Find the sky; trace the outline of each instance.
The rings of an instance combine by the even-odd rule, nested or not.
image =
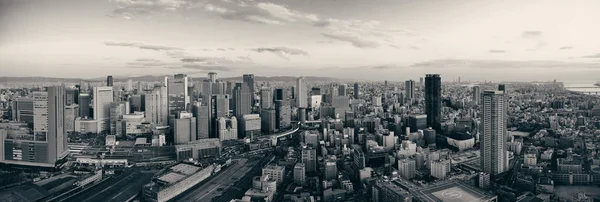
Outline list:
[[[108,75],[122,76],[165,75],[183,73],[193,76],[204,76],[209,72],[217,72],[221,77],[238,76],[245,73],[253,73],[258,76],[322,76],[366,80],[386,80],[399,81],[417,78],[429,73],[440,73],[443,80],[492,80],[515,81],[546,80],[596,80],[600,70],[600,11],[600,1],[596,0],[451,0],[118,0],[0,0],[0,76],[36,76],[82,78],[96,78]]]

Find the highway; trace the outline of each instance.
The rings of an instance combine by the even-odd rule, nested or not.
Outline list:
[[[77,194],[71,198],[60,200],[63,201],[72,201],[76,202],[83,201],[88,201],[92,202],[97,201],[125,201],[140,192],[143,185],[149,182],[154,173],[144,173],[137,171],[127,171],[124,173],[119,175],[105,181],[89,189]]]
[[[191,189],[182,196],[174,200],[177,201],[209,201],[213,198],[218,196],[225,190],[234,185],[235,182],[243,177],[245,173],[249,171],[258,161],[249,161],[246,159],[237,159],[236,162],[231,165],[223,170],[215,176],[204,182],[199,186]]]

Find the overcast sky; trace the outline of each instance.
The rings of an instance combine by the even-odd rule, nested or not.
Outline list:
[[[218,72],[220,76],[237,76],[243,73],[252,73],[262,76],[290,76],[309,75],[348,78],[400,80],[415,79],[427,73],[441,73],[443,80],[453,80],[460,76],[465,80],[596,80],[600,70],[600,1],[596,0],[502,0],[487,1],[477,0],[274,0],[267,1],[253,0],[0,0],[0,76],[98,77],[113,75],[131,76],[185,73],[192,76],[201,76],[210,71]]]

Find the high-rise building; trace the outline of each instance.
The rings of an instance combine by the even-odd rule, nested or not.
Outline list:
[[[111,103],[110,108],[110,120],[109,118],[110,124],[110,132],[111,136],[116,134],[117,122],[118,120],[122,119],[123,115],[129,114],[129,103],[126,101],[118,101],[120,102],[115,102]]]
[[[279,88],[275,89],[274,97],[273,101],[280,100],[286,100],[287,98],[287,93],[285,89],[283,88]]]
[[[427,128],[427,115],[420,115],[412,114],[414,115],[409,115],[408,120],[408,126],[410,129],[410,133],[417,132],[418,130],[422,130]]]
[[[127,92],[132,92],[133,90],[133,83],[132,79],[128,79],[127,82],[127,89],[126,87]]]
[[[338,90],[338,95],[341,96],[347,96],[347,88],[348,88],[347,84],[341,84],[343,85],[339,85]]]
[[[239,129],[238,127],[239,136],[237,137],[241,138],[248,137],[252,137],[260,135],[261,129],[261,118],[259,114],[247,114],[242,116],[241,125]]]
[[[106,131],[110,131],[110,106],[113,101],[113,87],[94,87],[93,96],[94,120],[97,120],[98,126],[98,131],[102,132]]]
[[[180,112],[174,121],[174,138],[175,144],[185,144],[195,140],[197,140],[196,133],[196,128],[197,124],[196,123],[196,119],[191,113],[181,112]]]
[[[89,94],[85,93],[86,94],[80,94],[78,99],[79,105],[79,117],[85,118],[88,117],[92,117],[92,115],[90,112],[90,110],[91,98]]]
[[[296,102],[298,108],[306,108],[308,99],[307,94],[306,81],[304,77],[300,77],[299,79],[298,77],[296,84],[296,88],[295,90],[297,95],[295,96]]]
[[[197,126],[196,129],[197,129],[196,134],[197,139],[207,139],[211,137],[211,132],[212,126],[211,128],[212,118],[211,107],[201,103],[202,102],[197,102],[193,104],[192,112],[194,117],[196,117]],[[215,136],[217,135],[212,135]]]
[[[412,195],[401,187],[396,185],[395,183],[379,181],[376,181],[372,187],[371,192],[373,202],[397,202],[399,201],[404,202],[408,202],[412,201]]]
[[[302,162],[305,166],[306,172],[316,172],[317,170],[317,159],[316,150],[311,148],[303,148],[301,154],[301,160]]]
[[[431,162],[431,167],[430,174],[431,176],[442,180],[446,179],[447,175],[448,172],[449,174],[451,167],[451,163],[449,159],[444,159],[446,160],[439,159],[441,160],[436,160]]]
[[[241,118],[243,115],[252,113],[251,112],[252,100],[252,96],[250,90],[248,86],[241,83],[237,83],[235,88],[234,89],[233,97],[234,107],[233,112],[234,116]]]
[[[34,101],[32,98],[24,97],[20,97],[12,101],[12,107],[11,105],[12,113],[12,119],[15,121],[24,122],[29,124],[33,124],[34,118],[33,114],[34,106]]]
[[[213,88],[212,85],[214,84],[209,80],[204,80],[202,81],[201,90],[201,97],[203,101],[203,102],[207,103],[211,102],[209,101],[211,97],[214,93],[212,92]]]
[[[271,108],[267,109],[262,109],[261,112],[260,117],[261,115],[261,129],[264,134],[270,134],[275,132],[276,130],[276,111],[274,108]]]
[[[415,93],[415,81],[413,80],[407,80],[405,83],[405,95],[404,95],[407,102],[410,103],[409,101],[413,99],[414,99]]]
[[[160,84],[155,86],[153,90],[149,92],[144,95],[145,115],[147,121],[158,126],[164,126],[168,125],[168,100],[167,87],[164,86],[164,84]]]
[[[190,101],[188,93],[188,79],[187,75],[183,74],[176,74],[173,78],[169,79],[170,78],[165,78],[167,84],[168,102],[169,110],[169,114],[175,116],[182,111],[186,111],[186,108]]]
[[[354,99],[359,99],[360,89],[359,85],[358,83],[354,83],[354,87],[353,92]]]
[[[66,99],[66,94],[64,86],[47,87],[47,91],[33,92],[33,103],[34,127],[33,134],[21,135],[10,135],[4,130],[0,130],[0,162],[10,164],[45,167],[54,168],[57,162],[68,155],[67,138],[64,131],[64,114]]]
[[[238,139],[238,125],[237,120],[234,115],[230,118],[220,117],[217,120],[217,126],[218,138],[222,141],[227,140]]]
[[[276,102],[275,100],[276,120],[276,128],[281,131],[286,129],[290,127],[291,121],[291,109],[289,101],[285,100],[277,100]]]
[[[327,160],[324,165],[324,179],[327,180],[332,180],[337,179],[338,173],[337,166],[336,162],[331,160]]]
[[[473,86],[472,88],[473,98],[472,98],[474,102],[476,105],[480,105],[481,103],[481,91],[480,86]]]
[[[223,94],[217,94],[219,95],[214,95],[213,94],[211,103],[212,109],[210,110],[214,113],[213,118],[226,117],[230,116],[229,115],[229,102],[230,98],[229,95]]]
[[[300,163],[302,162],[295,164],[293,173],[294,183],[301,185],[305,184],[306,180],[306,171],[304,163]]]
[[[372,98],[372,102],[373,106],[382,106],[382,98],[379,96],[373,96]]]
[[[481,126],[480,137],[481,167],[482,171],[491,175],[492,176],[502,173],[507,170],[508,164],[508,157],[505,149],[505,145],[507,132],[507,127],[506,123],[507,119],[507,100],[503,91],[485,91],[482,95],[482,107]]]
[[[415,177],[416,169],[416,163],[414,159],[400,159],[402,160],[398,160],[398,170],[401,177],[407,180],[411,179]]]
[[[441,130],[441,123],[442,119],[441,112],[441,78],[439,74],[427,74],[425,80],[425,109],[427,117],[427,122],[428,126],[436,130]]]
[[[266,165],[262,170],[262,176],[266,176],[268,175],[270,179],[275,179],[278,184],[283,183],[283,182],[285,175],[285,167],[276,165]]]
[[[254,96],[256,92],[255,87],[256,89],[255,84],[254,75],[252,74],[244,74],[243,77],[243,82],[248,88],[249,86],[249,92],[251,96],[251,106],[253,106],[255,102]]]
[[[273,108],[273,93],[272,89],[268,88],[262,88],[260,92],[260,97],[261,103],[260,105],[261,109]]]
[[[106,86],[113,87],[113,77],[109,75],[108,77],[107,75],[107,79]]]
[[[66,105],[77,104],[78,102],[79,90],[77,89],[71,88],[67,88],[66,91]]]
[[[209,72],[208,75],[209,81],[212,83],[216,83],[217,81],[217,73],[215,72]]]

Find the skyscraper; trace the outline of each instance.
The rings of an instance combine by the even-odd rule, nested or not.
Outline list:
[[[425,80],[425,109],[427,117],[427,122],[428,126],[436,130],[440,130],[441,128],[441,78],[439,74],[427,74]]]
[[[200,102],[196,102],[193,106],[192,112],[194,116],[196,119],[197,125],[196,130],[197,128],[196,137],[199,139],[207,139],[211,137],[211,122],[212,118],[211,107]]]
[[[117,121],[123,118],[123,115],[129,114],[129,102],[125,101],[118,101],[120,102],[115,102],[111,103],[110,108],[110,120],[109,118],[110,124],[110,134],[112,135],[116,135]]]
[[[249,91],[251,96],[251,106],[253,106],[255,102],[254,96],[256,92],[255,89],[255,84],[254,75],[252,74],[244,74],[243,77],[243,83],[247,86],[249,87]]]
[[[405,97],[406,101],[410,101],[410,100],[414,99],[415,89],[415,81],[411,80],[407,80],[405,83]]]
[[[281,131],[286,129],[290,126],[291,120],[291,109],[289,101],[283,100],[277,100],[279,101],[275,101],[276,119],[276,128]]]
[[[104,132],[110,130],[110,106],[113,101],[113,87],[94,87],[93,96],[93,105],[94,111],[93,116],[96,121],[97,119],[98,127],[98,131]]]
[[[197,139],[196,134],[196,126],[197,126],[195,117],[193,117],[191,113],[181,112],[177,115],[177,116],[174,122],[174,136],[175,144],[184,144]]]
[[[306,82],[304,77],[301,77],[297,79],[296,87],[295,92],[296,90],[296,96],[295,96],[298,109],[299,108],[306,108],[307,106],[307,95]]]
[[[172,115],[176,115],[182,111],[186,111],[186,108],[189,103],[188,88],[188,79],[187,75],[183,74],[177,74],[171,79],[164,78],[167,80],[168,103],[169,109],[169,113]]]
[[[108,77],[107,75],[107,80],[106,85],[112,87],[113,85],[113,78],[110,74]]]
[[[506,123],[507,119],[507,100],[503,91],[485,91],[482,95],[482,113],[480,134],[481,144],[480,148],[481,156],[480,160],[481,162],[481,168],[483,172],[494,176],[507,170],[508,164],[508,157],[504,147],[507,133],[507,127]]]
[[[127,89],[125,89],[129,92],[133,91],[133,83],[132,79],[128,79],[127,82]]]
[[[274,97],[273,101],[278,100],[283,100],[287,99],[287,93],[285,89],[283,88],[276,88],[275,90]]]
[[[212,118],[215,119],[221,117],[228,117],[229,115],[229,95],[223,94],[219,94],[217,95],[213,95],[211,100],[211,104],[213,116]]]
[[[316,150],[311,148],[303,148],[301,154],[301,161],[305,166],[305,171],[308,172],[316,172],[317,170],[317,161]]]
[[[273,93],[272,89],[268,88],[262,88],[260,92],[260,97],[261,103],[260,105],[261,109],[265,109],[273,107]]]
[[[168,125],[168,100],[167,87],[164,86],[164,84],[156,85],[152,91],[144,95],[145,115],[146,120],[151,123],[157,126],[164,126]]]
[[[341,96],[346,96],[347,94],[347,84],[343,84],[339,86],[338,89],[338,95]]]
[[[78,98],[79,106],[79,117],[85,118],[86,117],[91,117],[90,111],[90,107],[91,99],[89,94],[85,93],[86,94],[80,94]]]
[[[481,103],[481,90],[479,86],[473,86],[472,88],[473,98],[472,98],[474,102],[476,105],[480,105]]]
[[[233,114],[241,119],[241,115],[242,116],[246,114],[250,114],[251,110],[251,101],[252,103],[250,89],[248,86],[241,83],[237,83],[235,88],[234,89],[233,97],[234,107]]]
[[[354,98],[355,99],[359,99],[360,89],[359,85],[358,83],[354,83],[354,90],[353,88],[354,93],[353,91],[354,95],[353,94]]]
[[[209,72],[208,75],[209,81],[212,83],[216,83],[217,81],[217,73],[215,72]]]
[[[212,90],[214,89],[212,87],[213,83],[209,80],[204,80],[202,81],[201,90],[201,96],[204,103],[208,104],[210,99],[213,94]]]

